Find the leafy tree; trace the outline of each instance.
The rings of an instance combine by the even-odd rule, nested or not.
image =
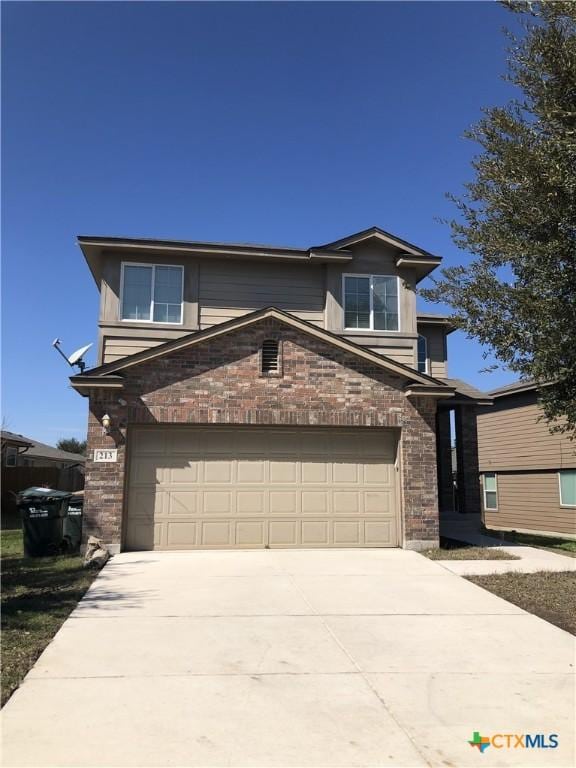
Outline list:
[[[75,438],[62,438],[57,442],[56,446],[58,449],[72,453],[85,455],[87,446],[86,440],[80,441]]]
[[[521,16],[522,35],[507,34],[510,40],[507,79],[520,91],[506,106],[483,109],[483,118],[464,135],[481,145],[481,153],[473,159],[474,179],[464,185],[463,197],[450,196],[459,209],[460,219],[450,222],[454,242],[474,256],[470,264],[444,269],[432,288],[421,292],[428,300],[444,302],[451,306],[456,325],[491,349],[498,363],[544,386],[540,390],[542,405],[553,430],[568,431],[572,437],[576,434],[576,2],[506,2],[507,8]]]

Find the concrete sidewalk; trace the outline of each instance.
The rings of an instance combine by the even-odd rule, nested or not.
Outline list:
[[[569,634],[506,602],[414,552],[402,550],[265,550],[121,554],[110,561],[2,712],[3,766],[232,766],[247,768],[353,766],[512,766],[574,766],[574,640]],[[559,736],[559,748],[543,750],[488,749],[482,756],[468,743],[476,730],[485,735],[500,733],[553,733]]]
[[[436,561],[443,567],[458,575],[482,575],[511,572],[524,573],[533,573],[541,571],[559,572],[576,571],[576,559],[569,556],[534,547],[506,543],[505,539],[489,536],[478,530],[479,518],[475,515],[471,520],[463,516],[462,522],[457,519],[442,522],[441,535],[476,546],[491,549],[498,549],[516,556],[519,560],[476,560],[462,561],[454,560]]]

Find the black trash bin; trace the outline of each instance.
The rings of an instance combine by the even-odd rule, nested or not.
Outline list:
[[[20,493],[18,497],[18,507],[21,513],[23,533],[24,553],[25,557],[36,557],[57,555],[63,551],[63,525],[71,493],[42,487],[31,487]]]
[[[66,551],[73,554],[79,553],[82,536],[83,513],[84,499],[84,491],[79,491],[71,495],[68,501],[66,516],[63,523],[63,535]]]

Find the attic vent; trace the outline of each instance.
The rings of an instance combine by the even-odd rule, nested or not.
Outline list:
[[[262,375],[277,376],[281,374],[279,347],[279,341],[274,339],[267,339],[263,341],[261,351],[261,371]]]

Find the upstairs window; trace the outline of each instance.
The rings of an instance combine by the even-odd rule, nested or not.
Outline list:
[[[428,374],[428,361],[427,340],[425,336],[419,335],[418,338],[418,343],[417,352],[418,356],[417,365],[417,370],[421,373]]]
[[[4,465],[7,467],[15,467],[17,464],[17,459],[18,451],[16,447],[12,446],[6,446],[5,450],[4,461]]]
[[[183,266],[177,266],[122,264],[122,276],[121,319],[126,321],[182,324],[182,316]]]
[[[280,342],[275,339],[265,339],[262,344],[260,357],[261,367],[261,374],[264,376],[281,376],[281,370],[280,347]]]
[[[355,329],[399,331],[399,301],[398,278],[394,276],[364,275],[345,275],[343,279],[344,327],[348,329]]]

